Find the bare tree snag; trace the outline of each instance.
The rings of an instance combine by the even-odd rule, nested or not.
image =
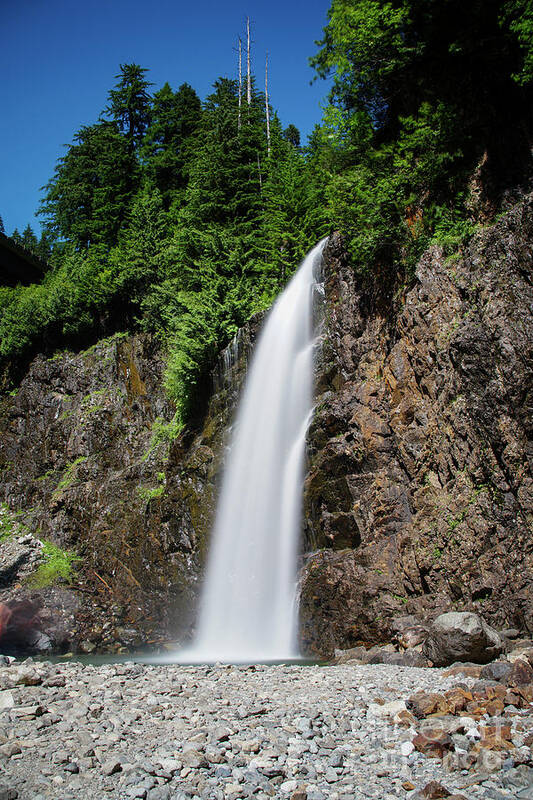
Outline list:
[[[238,44],[238,60],[239,68],[238,66],[239,76],[239,83],[238,106],[238,130],[242,129],[241,128],[241,117],[242,95],[242,43],[241,38],[239,35]]]
[[[247,103],[249,107],[251,104],[251,77],[250,54],[250,21],[248,16],[247,18]]]
[[[271,151],[270,126],[269,106],[268,93],[268,50],[266,54],[265,71],[265,104],[266,122],[267,144],[267,152],[269,158]]]

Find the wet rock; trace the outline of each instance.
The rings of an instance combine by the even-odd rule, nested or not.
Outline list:
[[[432,661],[435,666],[447,666],[457,661],[471,661],[479,663],[486,663],[503,651],[503,642],[495,630],[486,624],[482,618],[475,614],[468,612],[449,612],[438,617],[431,625],[423,649],[425,655]]]

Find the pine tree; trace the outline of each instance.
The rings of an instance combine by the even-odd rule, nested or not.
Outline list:
[[[37,249],[38,243],[38,239],[30,225],[28,224],[23,232],[22,237],[22,246],[27,250],[33,254],[35,254]]]
[[[17,244],[21,246],[23,246],[23,238],[17,228],[15,228],[12,233],[10,238]]]
[[[57,166],[54,177],[45,188],[46,194],[39,213],[46,218],[49,233],[65,237],[80,247],[86,248],[92,243],[111,246],[116,242],[119,229],[126,215],[129,204],[139,184],[139,169],[134,155],[129,148],[127,140],[120,132],[115,122],[102,122],[82,128],[76,135],[75,140]]]
[[[175,94],[167,82],[154,96],[151,111],[151,122],[143,142],[142,152],[147,178],[162,195],[164,206],[168,209],[173,201],[182,199],[188,180],[188,166],[194,150],[195,136],[201,118],[201,103],[195,91],[187,84],[183,84]]]
[[[150,120],[150,103],[151,99],[148,89],[153,84],[144,78],[148,70],[134,64],[121,64],[119,74],[115,76],[119,80],[114,89],[110,91],[108,97],[109,103],[105,111],[119,126],[120,130],[126,136],[132,150],[139,145],[144,135]]]
[[[294,147],[299,148],[300,146],[300,132],[296,126],[290,123],[285,129],[283,133],[284,138],[291,143]]]

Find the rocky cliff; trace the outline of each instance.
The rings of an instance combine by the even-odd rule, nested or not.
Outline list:
[[[533,197],[528,197],[491,227],[480,230],[465,248],[448,258],[435,246],[421,259],[413,282],[387,304],[354,275],[338,235],[331,236],[324,257],[326,312],[317,376],[317,407],[309,433],[309,462],[304,495],[304,548],[300,610],[303,648],[312,655],[329,656],[335,649],[390,641],[396,617],[412,615],[422,622],[448,610],[476,610],[496,626],[510,626],[533,632],[533,563],[531,458],[533,319]],[[2,398],[0,410],[0,650],[122,650],[186,635],[190,629],[228,428],[260,319],[256,317],[222,355],[214,377],[214,390],[201,432],[171,436],[173,411],[162,389],[164,358],[156,343],[146,335],[115,336],[82,353],[35,359],[16,394]]]
[[[78,354],[63,353],[51,359],[36,358],[17,392],[3,399],[0,408],[0,538],[0,652],[128,649],[186,635],[189,629],[214,506],[214,498],[227,427],[231,419],[248,355],[261,318],[254,318],[222,355],[213,377],[214,389],[202,431],[195,436],[183,434],[175,439],[171,433],[173,412],[162,387],[163,355],[149,335],[116,336]]]
[[[336,649],[391,640],[393,618],[410,613],[423,620],[447,610],[477,610],[496,625],[517,627],[533,633],[532,439],[533,365],[533,200],[530,196],[491,227],[479,231],[466,247],[447,259],[438,247],[431,248],[419,262],[414,283],[387,305],[377,303],[375,293],[363,287],[349,266],[339,236],[331,237],[325,256],[327,310],[315,416],[309,434],[310,461],[305,490],[305,533],[309,552],[302,575],[301,617],[303,645],[309,653],[327,655]]]

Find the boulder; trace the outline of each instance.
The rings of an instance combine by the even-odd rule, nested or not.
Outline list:
[[[507,661],[495,661],[484,666],[481,671],[480,676],[483,680],[500,681],[506,682],[505,681],[512,669],[511,663]]]
[[[503,642],[497,631],[487,625],[479,615],[469,612],[448,612],[437,617],[432,624],[423,647],[424,654],[438,667],[448,666],[458,661],[470,661],[475,663],[486,664],[498,656],[503,651]]]

